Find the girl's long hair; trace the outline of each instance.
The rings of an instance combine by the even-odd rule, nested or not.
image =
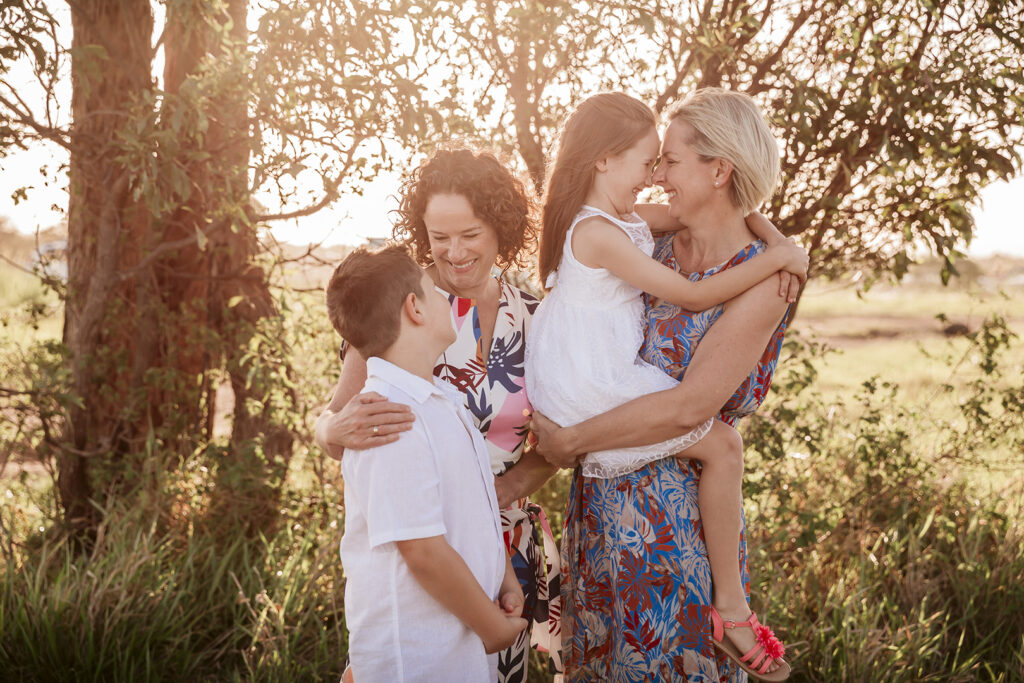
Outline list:
[[[582,206],[595,178],[597,161],[626,151],[656,126],[656,117],[652,110],[642,102],[623,93],[599,93],[586,99],[567,117],[562,126],[554,162],[549,168],[545,184],[539,257],[540,282],[545,283],[550,273],[557,269],[568,229]]]

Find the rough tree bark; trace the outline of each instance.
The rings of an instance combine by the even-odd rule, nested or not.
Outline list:
[[[89,470],[95,459],[118,459],[138,437],[142,426],[135,409],[138,390],[133,384],[130,362],[137,352],[138,323],[134,279],[121,277],[137,259],[149,222],[147,210],[132,196],[130,171],[117,158],[116,138],[129,119],[123,114],[152,86],[150,70],[153,17],[149,0],[83,0],[73,5],[72,109],[74,121],[70,136],[70,195],[68,213],[69,267],[64,339],[69,348],[73,388],[82,402],[70,410],[64,449],[58,457],[58,490],[66,521],[74,529],[88,529],[97,518],[90,500],[96,487],[107,485],[102,479],[94,481]]]
[[[153,17],[149,0],[88,0],[73,6],[73,124],[71,134],[71,196],[69,208],[69,284],[64,337],[70,352],[74,389],[82,403],[72,409],[58,466],[58,484],[66,521],[78,531],[93,528],[108,495],[123,495],[145,481],[139,474],[162,471],[210,437],[215,375],[226,368],[236,397],[231,442],[220,465],[212,519],[244,522],[247,529],[265,529],[293,448],[286,405],[295,403],[293,392],[273,385],[288,368],[249,355],[264,322],[278,314],[264,270],[254,263],[260,251],[250,206],[246,68],[246,1],[232,0],[224,6],[172,2],[163,42],[165,52],[164,93],[156,92],[151,74]],[[183,183],[168,177],[184,168]],[[147,449],[151,437],[162,445]]]

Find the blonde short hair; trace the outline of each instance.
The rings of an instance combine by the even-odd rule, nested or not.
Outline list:
[[[747,94],[716,88],[703,88],[693,92],[669,112],[669,122],[680,120],[692,125],[696,133],[690,143],[702,158],[709,161],[718,158],[727,160],[733,167],[729,191],[730,200],[746,215],[755,210],[772,195],[777,184],[780,168],[778,145],[756,103]]]

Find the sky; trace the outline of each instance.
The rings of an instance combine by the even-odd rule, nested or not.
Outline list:
[[[328,208],[313,216],[272,225],[271,230],[276,239],[296,244],[322,243],[326,246],[337,244],[360,245],[368,238],[391,236],[391,218],[388,213],[398,205],[394,196],[399,184],[399,173],[382,173],[359,194],[344,195]],[[16,153],[0,159],[0,216],[6,216],[19,231],[27,233],[53,225],[62,219],[67,200],[65,180],[49,180],[39,173],[40,166],[48,165],[52,174],[64,159],[49,148],[37,148]],[[1024,175],[1007,182],[994,183],[983,190],[980,206],[972,208],[978,230],[967,252],[971,257],[985,257],[999,253],[1024,257]],[[16,204],[11,195],[16,189],[28,185],[27,198]]]

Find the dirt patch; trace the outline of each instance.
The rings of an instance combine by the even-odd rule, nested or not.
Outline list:
[[[794,322],[795,329],[812,334],[820,340],[838,348],[864,345],[875,341],[899,339],[904,340],[917,340],[954,337],[976,331],[980,326],[980,320],[965,320],[953,319],[943,322],[932,316],[831,315],[827,316],[798,316]],[[1006,319],[1010,326],[1016,329],[1024,328],[1024,317],[1011,317]]]

